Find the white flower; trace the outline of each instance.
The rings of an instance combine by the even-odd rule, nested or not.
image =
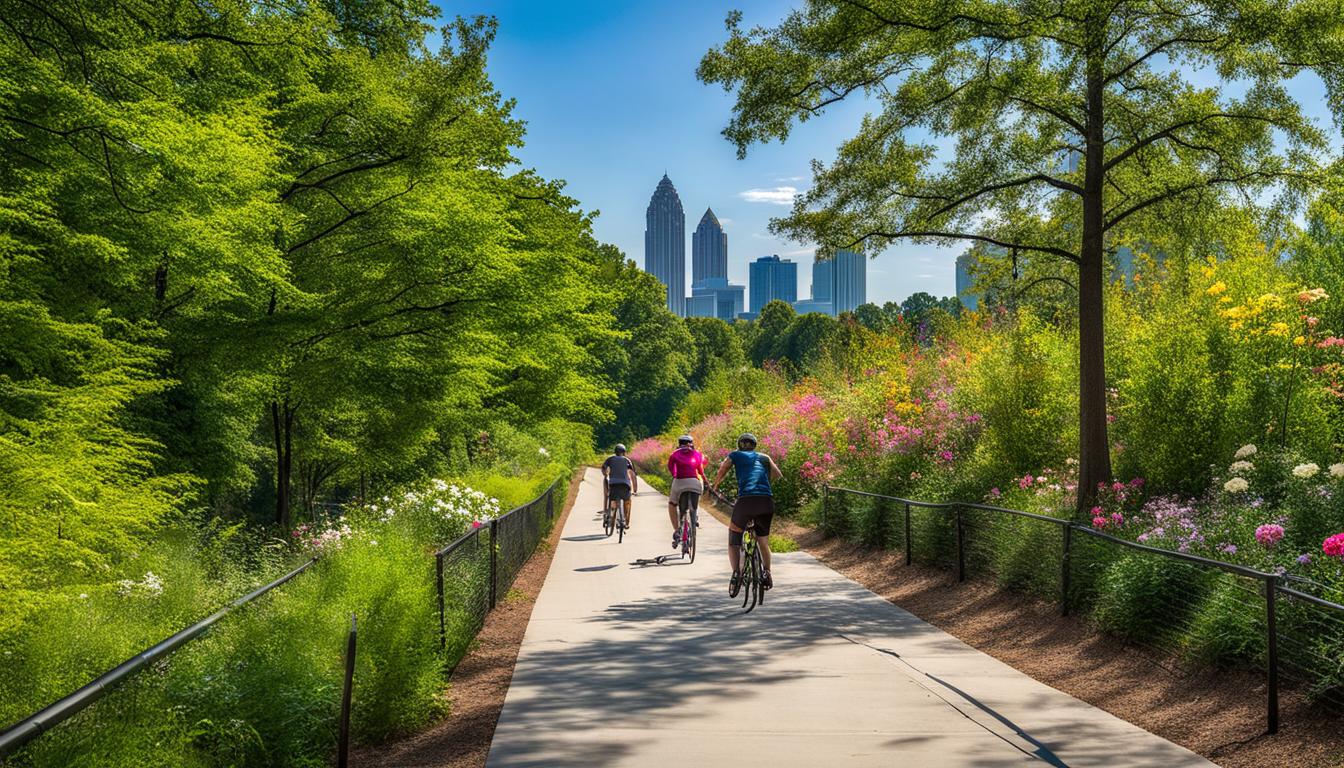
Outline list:
[[[538,452],[544,457],[549,457],[549,451],[543,447],[539,447]]]
[[[1253,444],[1246,444],[1237,450],[1235,454],[1235,459],[1245,459],[1258,453],[1257,447]]]
[[[1307,479],[1317,474],[1320,468],[1316,463],[1304,463],[1293,468],[1292,473],[1295,477],[1302,479]]]
[[[86,593],[82,593],[79,595],[79,599],[84,600],[88,599],[89,595]]]
[[[161,594],[164,588],[161,579],[151,571],[147,571],[141,585],[150,593],[156,595]]]
[[[1247,473],[1255,468],[1252,462],[1244,460],[1235,461],[1230,467],[1229,471],[1235,474]]]
[[[1239,477],[1235,477],[1228,480],[1224,485],[1224,489],[1230,493],[1239,493],[1248,490],[1250,484],[1243,478]]]
[[[1331,465],[1328,470],[1331,477],[1337,479],[1344,478],[1344,463],[1337,463]]]

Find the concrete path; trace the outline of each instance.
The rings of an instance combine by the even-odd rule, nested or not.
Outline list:
[[[704,513],[696,562],[637,568],[631,561],[672,552],[665,498],[647,487],[635,498],[632,529],[622,544],[600,535],[601,473],[590,469],[579,492],[525,636],[487,763],[490,767],[715,766],[989,766],[1035,764],[1069,766],[1210,766],[1203,758],[1036,681],[905,612],[801,552],[775,556],[775,586],[764,605],[747,615],[727,594],[726,528]]]

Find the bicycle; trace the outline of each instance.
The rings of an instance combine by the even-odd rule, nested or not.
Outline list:
[[[743,593],[743,606],[748,614],[758,605],[763,605],[764,600],[763,575],[765,571],[762,556],[755,537],[753,522],[743,532],[741,569],[740,576]]]
[[[609,537],[615,531],[618,535],[618,543],[622,542],[624,533],[627,527],[625,512],[624,513],[626,500],[616,499],[616,510],[614,514],[610,508],[610,504],[604,511],[604,517],[603,519],[605,535]]]
[[[690,563],[694,563],[696,548],[696,530],[698,526],[698,494],[687,491],[681,494],[678,500],[681,553],[683,558],[690,557]]]

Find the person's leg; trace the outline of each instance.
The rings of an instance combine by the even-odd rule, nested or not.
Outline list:
[[[756,540],[762,556],[762,565],[766,572],[769,572],[771,567],[771,554],[768,541],[769,536],[757,536]]]
[[[668,507],[669,518],[675,535],[679,530],[678,506],[676,500],[669,498]]]

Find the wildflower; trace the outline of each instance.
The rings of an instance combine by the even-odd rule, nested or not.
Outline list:
[[[480,520],[473,520],[471,526],[474,529],[478,529],[483,526],[483,522]]]
[[[1330,477],[1337,479],[1344,478],[1344,463],[1335,463],[1330,466],[1328,470]]]
[[[1216,296],[1224,293],[1227,289],[1227,285],[1222,281],[1218,281],[1206,289],[1206,293],[1211,296]]]
[[[1229,554],[1236,554],[1238,550],[1237,545],[1230,543],[1225,543],[1218,547],[1219,551]]]
[[[1244,478],[1238,477],[1234,477],[1225,482],[1223,488],[1230,493],[1239,493],[1247,491],[1249,487],[1248,483]]]
[[[1322,287],[1302,291],[1297,294],[1297,299],[1302,305],[1329,298],[1329,296]]]
[[[1258,448],[1253,444],[1246,444],[1237,450],[1234,456],[1237,459],[1245,459],[1258,453]]]
[[[1117,511],[1118,512],[1113,512],[1110,516],[1111,521],[1117,525],[1122,525],[1124,521],[1123,516],[1121,512]]]
[[[1308,462],[1309,463],[1300,464],[1293,468],[1292,475],[1300,479],[1307,479],[1317,474],[1320,468],[1317,464]]]
[[[1255,534],[1256,540],[1265,547],[1271,547],[1280,541],[1284,536],[1285,531],[1281,525],[1275,524],[1265,524],[1257,527]]]
[[[1334,557],[1344,557],[1344,533],[1337,533],[1325,539],[1322,544],[1322,550],[1324,554]]]
[[[1255,468],[1252,462],[1244,460],[1237,460],[1229,467],[1229,471],[1234,474],[1240,474],[1251,471]]]
[[[545,447],[539,447],[538,450],[539,454],[544,457],[549,457],[550,453]]]
[[[997,499],[1001,497],[1001,492],[998,487],[994,487],[990,489],[990,497]]]
[[[89,595],[86,593],[80,593],[79,598],[79,599],[84,600],[88,599]]]
[[[1107,518],[1100,516],[1096,516],[1092,519],[1092,523],[1094,527],[1100,529],[1104,528],[1107,524]]]
[[[1296,562],[1301,565],[1309,565],[1311,562],[1311,554],[1303,553],[1296,558]]]
[[[1293,341],[1294,345],[1299,346],[1305,346],[1307,339],[1302,335],[1297,335]]]
[[[1020,479],[1018,483],[1020,488],[1025,490],[1025,489],[1029,488],[1033,481],[1032,475],[1025,475]]]

